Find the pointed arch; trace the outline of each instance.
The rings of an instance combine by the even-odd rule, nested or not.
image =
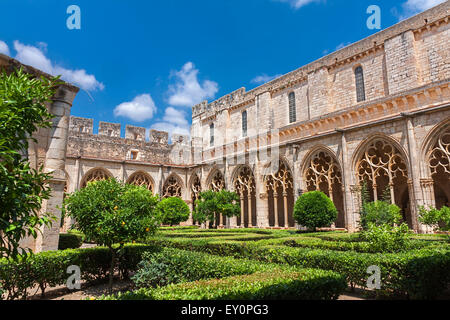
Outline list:
[[[302,174],[308,191],[320,191],[326,194],[333,202],[338,211],[338,217],[334,225],[339,228],[345,228],[345,222],[344,199],[342,167],[334,151],[325,146],[317,146],[308,153],[302,165]]]
[[[241,215],[238,219],[238,224],[242,227],[246,226],[248,227],[257,226],[256,203],[256,182],[255,177],[252,170],[248,165],[242,165],[235,168],[232,176],[233,186],[234,190],[240,195],[241,203]]]
[[[210,172],[210,173],[206,181],[206,187],[208,190],[219,191],[225,189],[226,185],[225,182],[225,178],[221,170],[217,168],[213,168]]]
[[[276,165],[272,164],[266,167],[265,173],[263,178],[265,187],[267,194],[268,208],[268,220],[269,226],[278,227],[282,226],[286,228],[296,225],[293,217],[294,197],[294,184],[293,175],[286,159],[280,158]]]
[[[112,178],[113,178],[113,176],[111,172],[104,168],[97,167],[99,168],[94,168],[89,170],[84,176],[81,183],[81,188],[85,188],[86,187],[88,183],[97,181],[106,180]]]
[[[183,184],[182,180],[176,173],[172,173],[165,181],[163,187],[162,198],[177,197],[182,198]]]
[[[447,118],[433,128],[425,138],[422,148],[422,153],[424,161],[426,173],[428,177],[427,190],[430,194],[430,198],[433,199],[433,205],[439,209],[445,206],[450,206],[450,118]]]
[[[409,176],[410,169],[409,160],[406,153],[398,142],[387,136],[378,134],[369,138],[362,142],[355,153],[354,162],[354,168],[358,186],[366,185],[370,195],[370,200],[374,201],[383,199],[388,200],[402,208],[403,218],[411,228],[413,224],[411,212],[413,204],[411,202],[412,197],[410,195],[412,191]]]
[[[155,185],[153,180],[151,176],[147,173],[143,171],[138,171],[134,173],[127,179],[129,180],[125,183],[143,187],[154,193],[154,187]]]

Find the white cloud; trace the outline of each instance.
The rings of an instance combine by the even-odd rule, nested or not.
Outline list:
[[[0,54],[4,54],[9,56],[10,54],[9,48],[7,44],[4,42],[0,40]]]
[[[270,76],[266,74],[263,74],[256,77],[251,80],[251,83],[260,84],[266,83],[277,78],[281,76],[281,74],[273,75],[275,76]]]
[[[125,117],[137,122],[142,122],[146,120],[151,119],[157,110],[156,106],[152,98],[149,94],[143,94],[136,97],[130,102],[125,102],[117,106],[114,110],[114,114],[117,118],[119,116]]]
[[[431,8],[437,5],[446,1],[447,0],[407,0],[406,2],[402,4],[403,12],[400,14],[399,19],[402,20]]]
[[[40,42],[37,47],[23,44],[18,41],[14,41],[14,48],[17,52],[15,58],[24,64],[29,65],[54,76],[61,75],[61,79],[74,84],[85,90],[104,90],[104,85],[96,79],[94,75],[87,74],[87,72],[83,69],[74,70],[68,69],[52,63],[50,59],[46,57],[45,53],[47,49],[47,44]]]
[[[285,2],[290,4],[293,8],[298,9],[311,3],[316,3],[321,1],[319,0],[276,0],[280,2]]]
[[[190,124],[186,118],[186,114],[183,110],[179,110],[172,107],[168,107],[165,111],[164,117],[161,122],[158,122],[152,125],[152,129],[169,132],[170,136],[174,133],[186,135],[190,136]]]
[[[213,98],[218,91],[218,84],[213,81],[206,80],[201,83],[199,82],[198,77],[199,70],[195,68],[194,64],[191,62],[187,62],[180,71],[177,71],[173,74],[176,78],[176,84],[169,86],[169,104],[173,106],[190,107],[207,99]]]

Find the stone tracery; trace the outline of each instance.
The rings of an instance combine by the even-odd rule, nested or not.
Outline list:
[[[88,184],[88,183],[98,181],[106,180],[112,177],[103,169],[99,168],[98,169],[94,169],[87,173],[87,175],[83,178],[83,182],[82,183],[81,188],[85,188]]]
[[[281,208],[281,217],[283,217],[283,223],[284,227],[289,227],[290,224],[293,224],[292,219],[293,204],[294,200],[293,195],[293,188],[294,188],[292,175],[290,171],[287,167],[284,162],[280,162],[277,172],[269,174],[265,176],[265,185],[268,195],[269,209],[273,203],[272,208],[268,210],[269,225],[272,216],[273,218],[272,226],[276,227],[280,227],[280,210]]]
[[[153,193],[154,189],[153,183],[150,177],[146,174],[142,172],[137,172],[132,175],[129,179],[127,183],[130,184],[143,187],[147,189]]]
[[[308,191],[321,191],[327,195],[334,203],[339,212],[338,218],[335,224],[338,227],[344,227],[345,224],[342,183],[342,173],[340,165],[332,154],[325,150],[318,150],[310,156],[304,173],[304,177],[306,185]]]
[[[383,139],[376,139],[366,146],[362,157],[357,164],[357,174],[360,185],[365,181],[373,191],[373,200],[379,200],[384,191],[384,188],[388,187],[390,191],[390,195],[392,203],[396,203],[396,199],[395,188],[395,184],[401,179],[407,179],[408,175],[407,166],[400,151],[391,143]]]
[[[243,166],[237,170],[239,170],[235,179],[234,183],[234,187],[236,191],[240,196],[241,200],[241,216],[239,220],[239,225],[242,227],[246,226],[249,227],[253,226],[253,217],[256,221],[256,212],[255,208],[256,198],[255,179],[252,170],[247,166]]]
[[[162,198],[177,197],[181,197],[182,195],[182,187],[178,180],[177,180],[175,176],[170,176],[165,183],[163,189],[163,194]]]

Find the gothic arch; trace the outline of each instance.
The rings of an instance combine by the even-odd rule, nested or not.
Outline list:
[[[173,173],[165,180],[163,187],[162,198],[175,197],[177,197],[182,198],[183,184],[182,180],[177,174]]]
[[[210,190],[217,191],[221,191],[219,190],[225,189],[226,186],[225,177],[221,170],[216,167],[214,167],[210,172],[206,181],[206,188]]]
[[[114,177],[113,176],[107,169],[101,168],[94,168],[90,170],[84,175],[84,176],[81,181],[82,181],[80,185],[81,189],[86,187],[88,183],[96,181],[106,180]]]
[[[330,148],[323,146],[319,146],[312,149],[306,156],[302,166],[302,174],[307,192],[308,191],[320,191],[326,194],[334,203],[339,213],[336,221],[335,222],[335,226],[339,228],[345,228],[344,196],[343,185],[342,167],[335,153]]]
[[[129,180],[125,183],[143,187],[154,193],[154,182],[151,176],[145,172],[143,171],[138,171],[134,173],[127,179]]]
[[[412,206],[411,199],[411,182],[409,176],[410,169],[408,157],[398,142],[391,138],[383,135],[377,135],[365,140],[358,148],[354,158],[354,167],[357,183],[360,187],[365,181],[369,192],[370,200],[374,201],[389,197],[391,202],[396,204],[402,209],[403,219],[411,228],[413,225],[411,210]]]
[[[286,228],[296,225],[293,217],[294,197],[294,181],[292,172],[286,160],[282,158],[278,161],[278,166],[275,167],[270,164],[266,167],[264,176],[263,177],[263,182],[267,193],[268,209],[268,220],[269,226],[278,227],[282,226]]]
[[[434,206],[439,209],[444,206],[450,206],[450,117],[434,127],[427,136],[422,150],[427,178],[428,183],[426,185],[431,187],[427,188],[430,194],[429,197],[434,200]]]
[[[241,215],[238,219],[238,225],[241,227],[251,227],[257,225],[256,202],[256,182],[255,177],[251,168],[247,165],[243,165],[237,167],[234,171],[232,177],[233,187],[240,197]]]

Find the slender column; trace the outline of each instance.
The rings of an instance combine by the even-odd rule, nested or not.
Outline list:
[[[253,226],[252,219],[252,196],[250,191],[249,190],[248,201],[248,227],[252,227]]]
[[[357,204],[355,207],[355,202],[358,200],[356,191],[355,193],[355,188],[352,188],[352,175],[353,173],[350,166],[348,158],[348,151],[346,137],[345,132],[341,130],[342,135],[341,138],[342,162],[342,166],[343,186],[345,191],[344,194],[345,218],[346,216],[345,223],[346,227],[349,232],[353,232],[357,227],[356,222],[356,218]]]
[[[284,204],[284,214],[285,228],[289,228],[288,211],[288,205],[287,192],[283,192]]]
[[[418,158],[417,144],[415,136],[414,127],[411,117],[404,114],[406,117],[406,121],[408,145],[410,160],[411,168],[412,192],[412,197],[410,200],[411,206],[411,210],[412,222],[414,230],[421,232],[426,232],[430,229],[418,222],[418,206],[424,204],[423,199],[420,199],[421,194],[420,175],[420,161]]]
[[[396,203],[394,188],[394,183],[392,182],[391,181],[389,185],[391,198],[391,203],[394,204]]]
[[[244,203],[245,205],[244,200],[244,196],[242,192],[240,198],[241,206],[241,210],[240,227],[243,228],[244,226],[244,208],[245,210]]]
[[[278,214],[278,195],[275,191],[273,194],[274,206],[274,213],[275,223],[275,227],[277,228],[279,227]]]
[[[378,197],[377,186],[375,179],[373,182],[373,187],[374,201],[378,201]]]

